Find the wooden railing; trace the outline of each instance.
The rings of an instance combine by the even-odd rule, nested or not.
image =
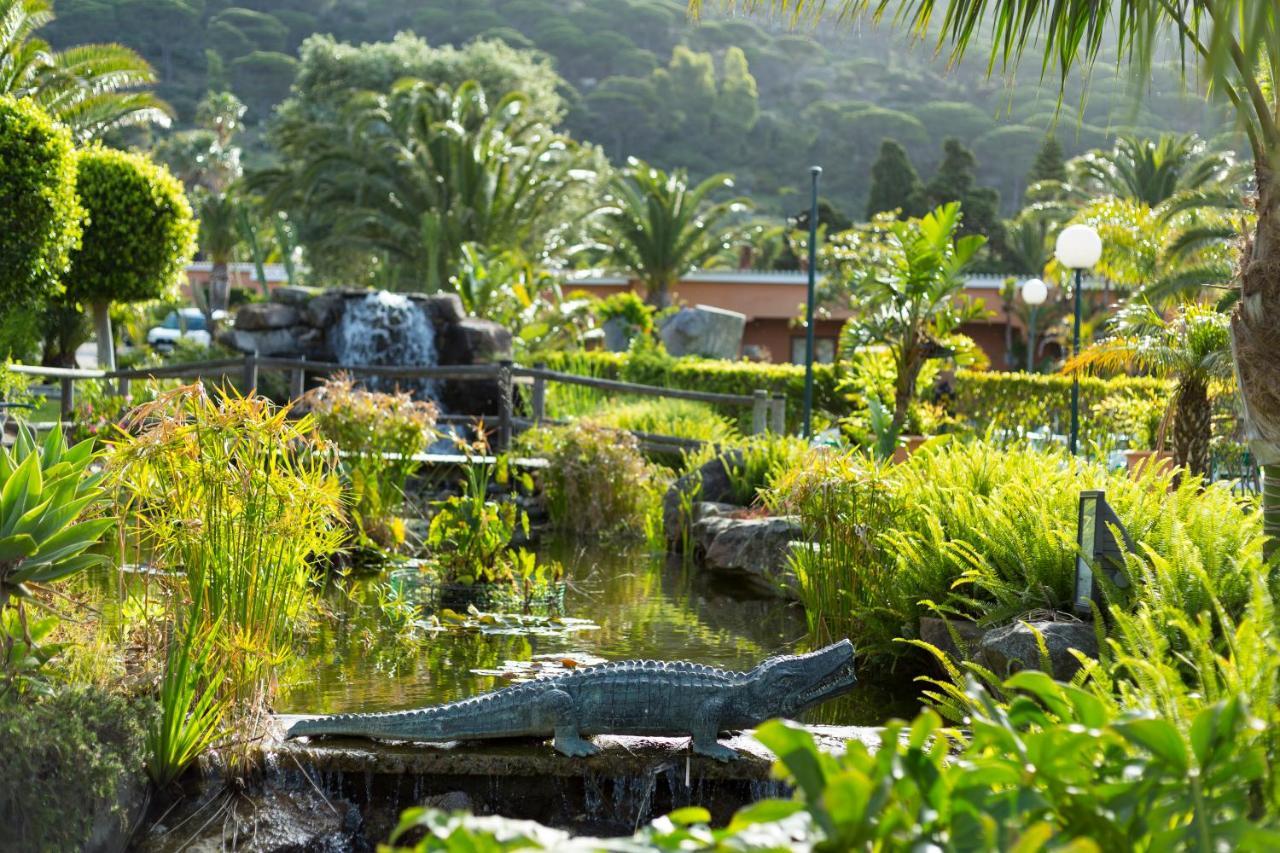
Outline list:
[[[308,375],[329,375],[337,373],[407,380],[496,382],[498,390],[497,420],[493,444],[497,450],[507,450],[515,432],[541,423],[557,423],[546,416],[546,391],[549,383],[573,384],[611,393],[689,400],[724,406],[751,407],[751,433],[785,432],[785,398],[759,389],[750,396],[661,387],[553,371],[540,364],[528,368],[508,361],[480,365],[406,366],[347,365],[298,359],[247,355],[241,358],[229,358],[113,371],[14,364],[7,367],[14,372],[58,381],[62,420],[68,420],[75,405],[75,381],[93,379],[117,383],[118,394],[128,395],[132,382],[157,378],[220,379],[238,374],[242,390],[257,389],[260,370],[287,372],[290,399],[301,397],[306,388]],[[679,450],[698,446],[700,442],[679,437],[637,432],[637,438],[654,450]],[[515,409],[515,386],[529,386],[529,417],[517,417]],[[441,423],[469,424],[477,420],[474,415],[441,415]]]

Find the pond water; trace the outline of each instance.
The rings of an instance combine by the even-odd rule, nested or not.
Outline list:
[[[410,640],[385,630],[385,619],[376,604],[395,584],[396,573],[348,579],[325,596],[334,618],[320,620],[303,645],[301,658],[282,675],[275,710],[282,713],[328,713],[391,711],[456,700],[512,683],[503,673],[535,660],[683,659],[733,669],[747,669],[772,654],[809,650],[803,610],[784,601],[744,598],[675,560],[649,554],[644,548],[553,543],[541,549],[540,559],[559,559],[565,567],[564,616],[593,622],[593,629],[511,634],[465,632],[418,633]],[[812,712],[813,721],[876,726],[891,716],[910,716],[915,709],[910,685],[882,686],[861,683],[853,693]]]

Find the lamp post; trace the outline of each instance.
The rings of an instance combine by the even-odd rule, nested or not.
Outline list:
[[[1026,367],[1027,373],[1034,372],[1036,323],[1040,307],[1045,301],[1047,297],[1047,287],[1041,279],[1033,278],[1023,283],[1020,291],[1023,301],[1030,307],[1028,322],[1028,337]]]
[[[811,178],[811,204],[809,218],[808,271],[806,317],[805,379],[803,403],[803,436],[810,439],[812,433],[811,421],[813,393],[814,327],[816,275],[817,225],[818,215],[818,181],[823,169],[819,166],[812,166],[810,170]]]
[[[1085,224],[1075,224],[1064,228],[1058,236],[1055,248],[1055,257],[1061,265],[1075,271],[1073,339],[1072,355],[1078,354],[1080,347],[1080,328],[1081,324],[1083,271],[1094,266],[1100,258],[1103,244],[1096,230]],[[1079,381],[1078,374],[1073,377],[1071,401],[1071,423],[1068,449],[1073,456],[1077,453],[1079,428]]]

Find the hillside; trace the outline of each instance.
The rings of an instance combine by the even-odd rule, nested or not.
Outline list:
[[[698,176],[728,170],[765,211],[782,212],[798,207],[811,162],[825,166],[823,194],[844,212],[858,218],[865,207],[869,169],[883,137],[902,141],[917,169],[927,176],[940,156],[942,139],[955,135],[975,151],[979,180],[999,190],[1006,213],[1018,204],[1035,152],[1055,120],[1055,97],[1034,72],[1010,85],[987,79],[982,63],[967,62],[950,69],[927,48],[874,29],[818,36],[743,18],[711,18],[691,24],[681,3],[663,0],[242,0],[243,6],[220,0],[57,0],[58,20],[46,30],[56,45],[113,39],[135,47],[152,61],[161,75],[160,94],[173,104],[182,123],[190,120],[196,101],[208,89],[230,88],[250,107],[250,156],[274,105],[287,95],[295,70],[302,41],[318,32],[348,43],[389,40],[400,31],[413,31],[434,45],[497,37],[514,46],[543,51],[562,77],[568,132],[600,145],[615,163],[634,155],[666,167],[685,166]],[[1211,136],[1229,125],[1200,99],[1184,97],[1174,68],[1158,68],[1138,100],[1105,64],[1094,73],[1083,108],[1078,88],[1064,92],[1065,110],[1055,129],[1068,155],[1099,145],[1117,129],[1197,131]]]

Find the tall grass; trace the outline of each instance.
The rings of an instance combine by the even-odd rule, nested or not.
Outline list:
[[[739,441],[741,437],[736,426],[721,415],[710,405],[681,399],[650,399],[607,407],[589,416],[593,422],[610,428],[672,436],[715,444],[722,444]]]
[[[201,705],[190,706],[190,673],[201,673],[198,702],[226,702],[238,718],[255,714],[266,706],[273,684],[272,669],[290,655],[293,629],[310,605],[309,564],[335,551],[342,543],[340,492],[334,451],[317,438],[311,418],[292,420],[265,399],[206,393],[200,384],[179,388],[136,410],[132,417],[136,436],[115,446],[110,461],[136,535],[150,548],[160,566],[182,574],[185,597],[171,620],[184,628],[173,633],[167,656],[169,673],[162,699],[179,705],[162,709],[165,720],[188,719]],[[209,657],[220,659],[217,669],[210,669]]]

